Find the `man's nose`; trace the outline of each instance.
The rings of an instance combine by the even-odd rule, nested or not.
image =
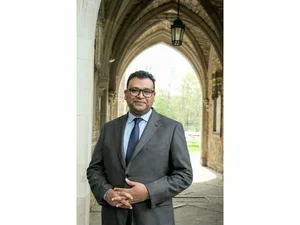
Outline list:
[[[144,97],[143,92],[144,91],[140,91],[137,96],[137,97],[142,98]]]

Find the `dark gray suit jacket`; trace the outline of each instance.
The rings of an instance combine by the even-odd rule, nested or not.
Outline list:
[[[126,168],[123,150],[123,137],[127,118],[127,114],[109,122],[103,125],[100,136],[96,146],[89,166],[87,170],[87,177],[92,191],[97,201],[102,207],[102,225],[125,225],[129,212],[137,225],[174,225],[174,215],[172,201],[172,197],[178,194],[188,187],[192,183],[193,177],[191,164],[184,132],[182,124],[159,114],[153,109],[152,113],[139,142],[136,147],[130,162]],[[147,187],[149,193],[150,199],[133,205],[133,210],[111,207],[103,198],[104,194],[111,188],[116,187],[128,187],[125,181],[125,177],[132,181],[141,182]]]

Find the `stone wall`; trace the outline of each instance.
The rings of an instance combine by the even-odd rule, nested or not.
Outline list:
[[[221,64],[215,51],[213,47],[211,47],[210,58],[208,73],[208,84],[209,82],[208,89],[208,95],[210,103],[209,105],[208,124],[208,139],[207,162],[207,166],[223,174],[223,153],[224,155],[223,148],[223,94],[219,92],[219,96],[221,99],[221,105],[219,105],[221,114],[216,116],[220,116],[220,124],[216,132],[213,128],[214,126],[214,101],[213,97],[214,93],[213,88],[215,84],[213,82],[213,74],[216,74],[218,72],[223,72]]]
[[[212,168],[217,171],[221,173],[223,173],[223,137],[221,137],[218,135],[212,135],[211,139],[210,140],[208,155],[208,164],[207,162],[208,167]]]

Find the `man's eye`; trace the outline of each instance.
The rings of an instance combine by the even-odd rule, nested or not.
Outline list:
[[[143,92],[146,94],[151,94],[153,92],[150,90],[144,90]]]
[[[130,91],[135,93],[140,91],[137,89],[131,89]]]

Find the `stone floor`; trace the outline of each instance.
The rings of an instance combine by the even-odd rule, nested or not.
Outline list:
[[[220,174],[206,167],[202,167],[199,161],[200,157],[200,153],[190,153],[193,168],[194,176],[193,184],[187,189],[175,197],[174,196],[173,201],[175,216],[175,221],[176,225],[223,225],[223,176]],[[101,214],[100,216],[101,206],[96,206],[91,209],[90,218],[90,225],[101,225]]]

